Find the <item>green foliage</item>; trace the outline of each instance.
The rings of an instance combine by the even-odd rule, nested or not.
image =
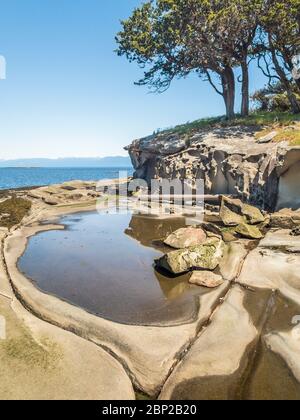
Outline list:
[[[285,112],[290,110],[290,103],[285,89],[281,82],[277,82],[263,88],[255,92],[251,97],[254,102],[260,111],[274,111]],[[300,95],[298,91],[296,84],[292,84],[293,93],[294,93],[296,97],[300,102]]]
[[[15,225],[19,224],[25,216],[31,209],[31,202],[27,200],[13,196],[13,197],[4,201],[0,203],[0,226],[10,228]]]
[[[279,94],[275,101],[282,110],[289,104],[297,111],[297,99],[290,90],[291,74],[293,66],[292,59],[300,47],[300,0],[149,0],[136,9],[128,19],[122,22],[122,29],[117,35],[116,39],[118,46],[117,53],[132,62],[137,62],[144,72],[144,76],[136,84],[149,86],[156,91],[161,92],[168,88],[173,79],[185,77],[191,72],[195,72],[211,83],[216,92],[224,97],[228,116],[232,109],[235,95],[235,83],[232,79],[232,68],[241,66],[243,75],[243,101],[247,111],[249,94],[248,61],[258,55],[264,62],[265,69],[260,65],[265,74],[271,81],[280,79],[284,86],[285,92]],[[217,83],[213,74],[219,76],[221,87]],[[300,82],[296,81],[297,88],[300,93]]]
[[[254,111],[247,117],[236,116],[235,120],[227,121],[225,116],[205,118],[183,124],[164,130],[159,130],[160,134],[167,134],[176,133],[184,135],[184,134],[189,135],[197,132],[203,129],[218,127],[239,126],[253,126],[258,127],[272,126],[275,124],[288,125],[298,121],[300,121],[300,115],[296,116],[288,112],[281,112],[277,111],[271,112]]]
[[[226,0],[221,1],[199,0],[158,0],[145,3],[134,11],[130,18],[122,22],[123,30],[115,37],[118,44],[117,54],[126,56],[130,61],[136,61],[142,68],[146,68],[144,78],[140,80],[138,84],[147,84],[158,90],[167,88],[174,77],[184,77],[192,71],[202,74],[209,70],[221,73],[226,66],[232,67],[239,64],[244,57],[244,51],[250,45],[254,35],[258,19],[259,1],[252,0],[251,5],[245,0]]]

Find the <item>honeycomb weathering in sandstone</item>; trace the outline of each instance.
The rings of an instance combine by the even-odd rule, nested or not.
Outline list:
[[[268,210],[287,207],[298,208],[300,203],[300,185],[297,181],[299,171],[300,153],[300,147],[289,147],[286,142],[278,143],[258,143],[255,137],[255,129],[240,127],[205,129],[196,134],[186,135],[163,133],[135,141],[127,147],[135,169],[135,177],[145,179],[149,184],[154,179],[164,178],[171,179],[203,179],[205,184],[205,194],[230,194]]]

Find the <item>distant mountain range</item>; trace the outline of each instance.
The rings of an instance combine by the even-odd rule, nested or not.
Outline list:
[[[131,161],[129,157],[115,156],[114,157],[92,158],[70,158],[48,159],[42,159],[37,158],[27,159],[5,160],[0,160],[0,168],[9,167],[44,167],[48,168],[77,167],[91,167],[95,168],[100,167],[132,167]]]

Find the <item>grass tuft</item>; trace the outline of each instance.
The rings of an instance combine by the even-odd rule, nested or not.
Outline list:
[[[262,128],[266,126],[271,126],[275,124],[286,126],[296,122],[300,122],[300,115],[296,115],[286,112],[269,112],[255,111],[250,114],[249,117],[244,117],[238,116],[233,120],[228,121],[224,116],[200,119],[192,122],[188,122],[185,124],[178,125],[174,127],[158,131],[159,134],[192,134],[202,129],[218,127],[243,126],[257,126],[258,128]]]

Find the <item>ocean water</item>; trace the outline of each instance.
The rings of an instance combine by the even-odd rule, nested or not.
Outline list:
[[[62,183],[68,181],[75,180],[96,181],[106,179],[114,179],[119,177],[119,173],[127,172],[130,177],[133,172],[133,168],[121,168],[113,167],[111,168],[0,168],[0,190],[14,188],[18,188],[34,186],[41,186]]]

